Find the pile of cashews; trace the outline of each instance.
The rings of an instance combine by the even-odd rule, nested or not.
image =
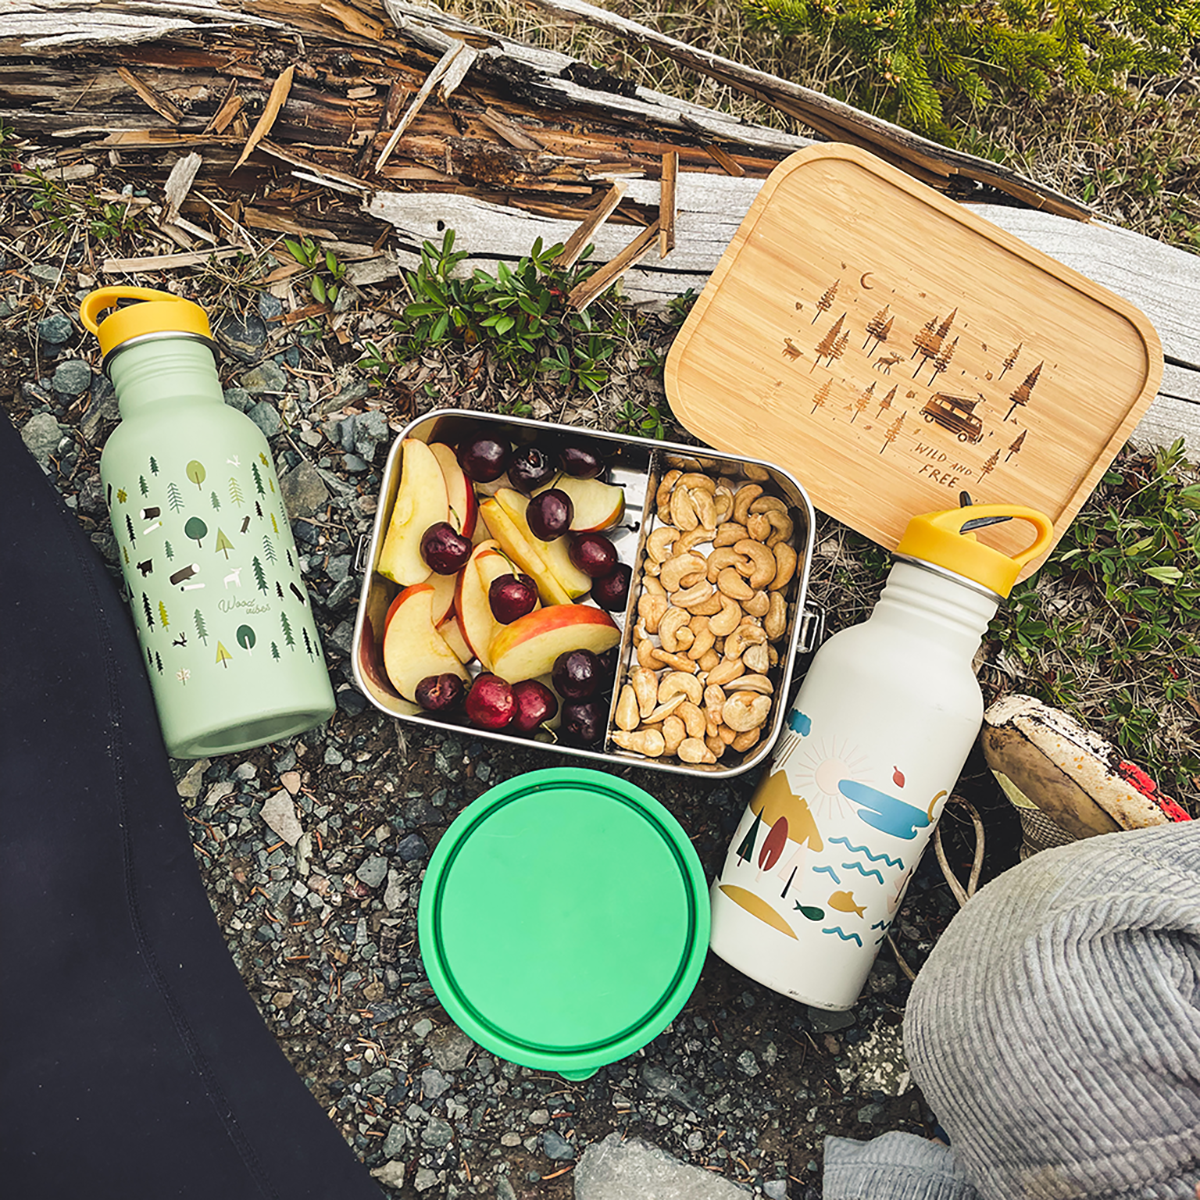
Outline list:
[[[686,764],[715,764],[729,750],[742,754],[758,744],[776,703],[777,647],[789,627],[785,591],[797,572],[798,557],[792,541],[794,524],[785,501],[764,491],[770,473],[754,464],[744,464],[741,478],[673,467],[661,478],[655,497],[657,523],[646,539],[633,643],[634,655],[618,695],[612,742],[623,749],[652,759],[675,758]]]

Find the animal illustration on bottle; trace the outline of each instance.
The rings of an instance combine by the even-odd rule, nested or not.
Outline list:
[[[231,571],[228,575],[224,577],[224,586],[227,590],[231,583],[236,587],[240,587],[240,575],[241,567],[239,566]]]

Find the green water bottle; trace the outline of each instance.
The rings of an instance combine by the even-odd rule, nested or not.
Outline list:
[[[133,615],[169,754],[185,759],[217,755],[271,742],[316,726],[332,716],[335,702],[276,474],[264,435],[249,418],[224,404],[215,362],[216,349],[204,309],[169,293],[137,287],[111,287],[92,292],[81,304],[81,320],[100,340],[104,370],[114,384],[122,419],[101,454],[101,476]]]

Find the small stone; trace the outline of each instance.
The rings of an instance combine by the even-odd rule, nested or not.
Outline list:
[[[436,1068],[426,1068],[421,1075],[421,1086],[425,1096],[436,1099],[446,1093],[453,1085],[453,1081]]]
[[[254,404],[245,414],[254,422],[267,438],[272,438],[278,433],[282,425],[281,418],[275,406],[264,400]]]
[[[332,556],[326,565],[326,573],[330,579],[339,582],[347,578],[349,574],[352,561],[350,554]]]
[[[285,391],[287,387],[287,377],[281,367],[273,359],[268,359],[243,374],[240,379],[241,386],[248,392],[253,394],[270,392],[277,393]]]
[[[297,771],[285,771],[280,774],[279,778],[282,785],[291,795],[295,796],[299,792],[302,782],[302,775]]]
[[[628,1200],[632,1197],[685,1197],[689,1200],[747,1200],[748,1193],[732,1182],[712,1172],[683,1163],[647,1142],[613,1132],[602,1141],[588,1146],[575,1169],[573,1177],[574,1200]]]
[[[360,457],[368,462],[373,461],[378,444],[390,439],[391,431],[383,414],[375,409],[359,416],[354,425],[353,433],[354,439],[353,448]]]
[[[284,791],[276,791],[264,802],[260,815],[264,822],[282,839],[290,846],[295,846],[304,832],[296,815],[293,799]]]
[[[435,1148],[440,1148],[449,1144],[453,1137],[453,1128],[447,1121],[438,1117],[432,1117],[421,1133],[421,1140],[424,1145]]]
[[[37,332],[40,339],[48,344],[57,346],[70,341],[74,335],[74,328],[70,320],[66,315],[59,313],[54,313],[38,321],[37,326]]]
[[[204,783],[204,773],[209,767],[211,760],[207,759],[200,759],[193,763],[185,774],[178,782],[177,791],[181,798],[194,799],[199,795]]]
[[[239,781],[247,781],[253,779],[257,776],[257,767],[251,762],[247,761],[240,764],[232,771],[233,778]]]
[[[405,837],[398,845],[397,852],[402,861],[409,862],[416,861],[428,857],[429,852],[427,843],[419,834],[413,833]]]
[[[391,1125],[384,1142],[383,1153],[388,1159],[395,1159],[402,1153],[409,1140],[407,1130],[403,1124],[396,1122]]]
[[[320,475],[316,467],[304,459],[300,464],[283,476],[280,481],[281,494],[290,517],[301,517],[311,515],[329,500],[330,492]]]
[[[343,456],[342,465],[347,472],[356,474],[361,473],[367,470],[369,465],[366,461],[355,454],[348,453]]]
[[[458,1026],[449,1025],[438,1030],[428,1038],[427,1046],[435,1066],[441,1070],[453,1072],[465,1067],[470,1056],[476,1045]]]
[[[854,1024],[858,1018],[857,1014],[853,1011],[833,1012],[809,1007],[807,1011],[813,1032],[824,1033],[846,1028]]]
[[[66,397],[75,397],[89,388],[92,378],[92,373],[89,364],[83,360],[71,359],[58,363],[51,381],[51,387],[56,394]]]
[[[553,1161],[575,1161],[575,1147],[555,1131],[551,1129],[545,1129],[540,1136],[540,1143],[543,1153]]]
[[[513,1148],[521,1144],[521,1138],[519,1134],[515,1132],[510,1131],[505,1133],[501,1137],[501,1144],[506,1147]]]
[[[253,364],[259,359],[261,350],[267,340],[268,332],[265,322],[255,314],[245,314],[223,313],[216,321],[213,327],[214,336],[221,346],[235,358],[248,364]]]
[[[429,1168],[423,1167],[417,1171],[414,1181],[414,1186],[418,1192],[423,1192],[428,1190],[437,1184],[437,1174]]]
[[[403,1187],[405,1175],[405,1167],[403,1163],[395,1161],[390,1161],[382,1166],[371,1170],[370,1174],[381,1183],[388,1187],[398,1190]]]
[[[253,400],[249,391],[240,387],[230,387],[223,390],[223,397],[225,404],[244,413],[251,407]]]
[[[47,464],[51,455],[55,452],[65,431],[50,413],[39,413],[26,422],[21,431],[22,440],[32,455],[43,465]]]
[[[47,264],[35,264],[28,268],[29,275],[39,283],[49,287],[56,287],[61,279],[61,271],[59,267]]]
[[[385,907],[390,911],[397,911],[407,900],[408,893],[403,884],[403,878],[397,870],[393,869],[388,872],[388,880],[383,899]]]
[[[737,1067],[746,1075],[750,1077],[756,1076],[762,1071],[753,1052],[749,1050],[745,1050],[738,1057],[736,1061]]]
[[[764,1183],[763,1188],[764,1193],[768,1200],[787,1200],[787,1180],[769,1180]]]
[[[355,872],[357,878],[367,886],[373,888],[379,886],[387,876],[388,860],[380,855],[372,855],[365,860]]]
[[[686,1110],[700,1114],[706,1113],[706,1105],[700,1094],[684,1080],[660,1066],[647,1062],[642,1066],[642,1080],[650,1087]]]
[[[264,321],[268,322],[278,318],[283,314],[283,305],[280,299],[268,292],[261,292],[258,297],[258,309],[259,315]]]
[[[531,1112],[528,1119],[531,1124],[538,1126],[548,1125],[551,1117],[548,1109],[543,1108]]]
[[[427,1018],[423,1018],[414,1024],[413,1029],[414,1034],[418,1039],[423,1039],[429,1035],[434,1028],[433,1022]]]

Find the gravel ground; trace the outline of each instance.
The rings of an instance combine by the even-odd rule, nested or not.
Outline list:
[[[369,530],[387,444],[413,414],[413,392],[372,393],[345,363],[351,349],[271,322],[283,307],[273,296],[246,294],[242,316],[220,322],[227,401],[248,412],[271,441],[337,694],[338,712],[326,727],[255,751],[175,767],[200,871],[231,954],[286,1056],[381,1185],[398,1196],[596,1197],[765,1195],[819,1197],[822,1141],[828,1133],[863,1138],[894,1128],[927,1133],[932,1116],[904,1071],[899,1032],[909,983],[886,947],[855,1010],[831,1015],[785,1000],[710,956],[691,1000],[670,1027],[640,1052],[577,1084],[495,1059],[455,1028],[435,998],[416,948],[416,907],[428,857],[458,811],[496,783],[527,771],[572,760],[394,722],[373,709],[352,684],[348,655],[360,581],[352,571],[356,541]],[[55,263],[10,263],[0,307],[0,400],[116,574],[98,473],[99,452],[117,417],[115,399],[74,311],[93,281]],[[757,778],[712,783],[629,769],[621,773],[656,796],[680,819],[711,878]],[[931,854],[917,875],[896,929],[896,948],[915,971],[957,908]],[[845,552],[846,530],[824,523],[810,593],[829,606],[832,629],[860,615],[872,587]],[[1014,861],[1012,824],[974,759],[962,785],[986,814],[991,872]],[[953,863],[970,856],[957,827],[948,838]],[[550,970],[562,948],[548,936],[540,949]],[[603,411],[580,405],[571,419],[603,422]]]

